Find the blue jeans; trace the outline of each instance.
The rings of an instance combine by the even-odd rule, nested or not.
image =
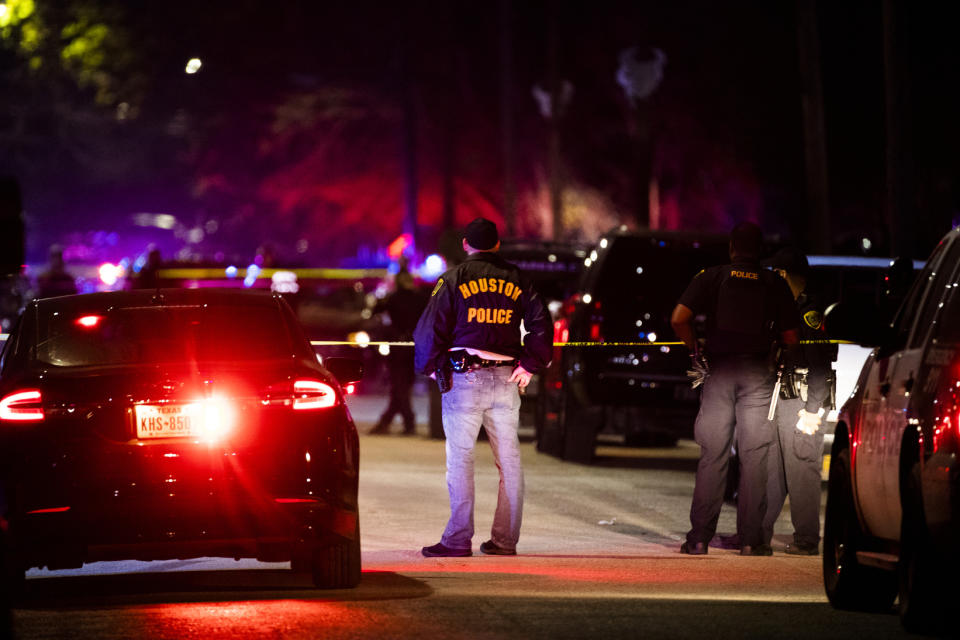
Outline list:
[[[441,541],[447,547],[458,549],[471,548],[474,531],[474,448],[481,425],[485,428],[500,476],[497,506],[492,526],[491,539],[494,544],[508,550],[515,550],[521,525],[524,489],[524,481],[517,432],[519,420],[520,397],[516,382],[508,382],[513,367],[501,366],[453,374],[453,388],[442,396],[442,419],[446,441],[447,481],[451,513]]]
[[[743,545],[755,546],[765,542],[762,527],[766,504],[768,454],[775,438],[775,425],[767,419],[774,383],[766,361],[759,358],[728,357],[711,361],[710,371],[703,385],[700,408],[695,427],[695,438],[701,449],[690,516],[692,526],[686,537],[689,542],[709,543],[715,533],[723,501],[732,444],[736,438],[741,470],[737,509],[738,530]]]

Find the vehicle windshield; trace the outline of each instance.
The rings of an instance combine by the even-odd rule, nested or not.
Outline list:
[[[40,362],[61,367],[130,364],[265,360],[286,357],[294,351],[282,315],[277,308],[262,306],[205,306],[132,307],[111,309],[105,312],[47,314],[39,318],[36,357]]]

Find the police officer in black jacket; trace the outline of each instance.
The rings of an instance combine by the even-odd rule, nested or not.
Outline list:
[[[430,300],[414,331],[416,370],[437,379],[442,393],[442,420],[446,441],[447,477],[451,514],[440,543],[421,549],[424,556],[472,556],[474,496],[473,450],[481,425],[485,428],[500,474],[498,501],[490,539],[479,547],[484,554],[514,555],[521,525],[524,485],[517,433],[520,403],[519,392],[528,385],[531,376],[549,364],[552,351],[551,321],[544,302],[521,276],[518,268],[498,257],[499,239],[495,223],[478,217],[466,229],[463,246],[469,257],[461,264],[443,274],[434,288]],[[521,321],[526,334],[521,341]]]
[[[823,433],[820,429],[822,409],[828,411],[835,380],[832,365],[837,356],[838,346],[829,343],[823,325],[822,309],[814,298],[805,291],[809,265],[807,258],[802,252],[789,247],[781,250],[764,263],[782,276],[789,286],[800,313],[800,346],[795,370],[803,373],[790,372],[790,384],[786,384],[776,407],[776,436],[768,464],[767,512],[763,524],[765,542],[770,543],[774,526],[789,492],[791,518],[794,529],[794,541],[786,546],[785,553],[797,555],[817,555],[819,551],[820,531],[821,471],[823,448]]]
[[[694,277],[673,311],[671,323],[677,335],[691,350],[696,365],[702,367],[705,359],[707,373],[702,392],[700,409],[695,425],[695,438],[701,449],[690,516],[692,526],[680,552],[695,555],[707,554],[709,542],[715,534],[723,499],[731,450],[735,437],[741,465],[741,473],[737,511],[738,529],[741,534],[741,555],[769,555],[773,552],[763,539],[762,522],[765,510],[768,454],[775,434],[767,416],[775,382],[770,356],[777,340],[789,345],[797,344],[797,312],[789,289],[781,277],[760,266],[759,259],[762,248],[762,232],[754,223],[741,223],[732,230],[730,242],[731,264],[708,268]],[[705,316],[705,351],[700,352],[692,324],[697,315]]]

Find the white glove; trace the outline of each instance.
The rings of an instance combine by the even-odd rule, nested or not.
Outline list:
[[[795,428],[808,435],[812,435],[817,432],[821,423],[821,416],[817,413],[809,412],[804,409],[798,411],[799,418]]]

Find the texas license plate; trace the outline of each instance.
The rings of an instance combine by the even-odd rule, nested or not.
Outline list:
[[[138,439],[146,439],[181,437],[189,437],[195,435],[200,426],[202,412],[200,403],[192,404],[146,405],[135,405],[134,409]]]

